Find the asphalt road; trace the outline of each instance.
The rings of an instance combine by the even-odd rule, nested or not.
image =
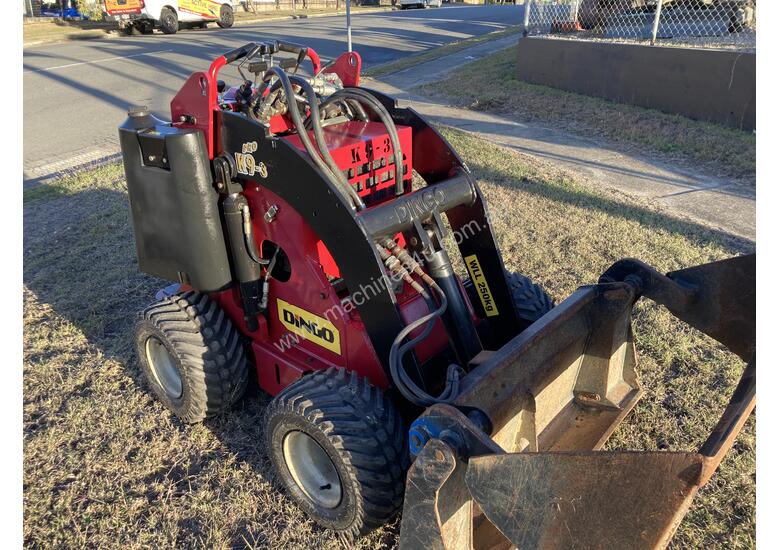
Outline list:
[[[286,39],[312,47],[325,59],[332,59],[346,50],[345,16],[266,22],[226,29],[186,30],[170,36],[157,33],[153,35],[70,42],[29,48],[24,50],[24,178],[30,182],[62,169],[115,153],[118,149],[116,127],[125,118],[127,106],[145,104],[164,118],[170,118],[169,102],[191,72],[206,69],[213,58],[244,43],[260,39]],[[361,54],[365,68],[387,62],[457,40],[483,34],[522,23],[522,6],[448,6],[440,9],[394,11],[353,16],[353,48]],[[231,73],[222,73],[230,85]]]

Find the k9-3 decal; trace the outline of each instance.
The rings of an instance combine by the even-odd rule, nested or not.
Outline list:
[[[258,173],[263,178],[268,176],[267,168],[263,162],[256,162],[253,153],[257,151],[258,146],[256,141],[243,143],[241,153],[237,152],[234,154],[238,173],[247,176],[253,176]]]

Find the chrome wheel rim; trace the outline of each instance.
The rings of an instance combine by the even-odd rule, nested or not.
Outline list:
[[[161,340],[153,336],[147,339],[146,344],[146,357],[152,373],[157,382],[170,397],[177,399],[181,397],[183,391],[181,377],[173,357]]]
[[[331,509],[337,507],[342,499],[342,488],[341,481],[335,466],[325,450],[310,436],[304,432],[295,430],[287,433],[283,441],[283,454],[287,468],[296,484],[311,501],[325,508]]]

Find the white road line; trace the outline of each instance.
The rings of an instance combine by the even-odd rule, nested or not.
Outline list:
[[[115,60],[131,58],[174,51],[171,48],[166,50],[160,50],[124,56],[119,56],[84,62],[80,62],[51,67],[36,69],[29,69],[24,71],[25,73],[42,72],[65,68],[82,65],[102,63],[103,62]]]

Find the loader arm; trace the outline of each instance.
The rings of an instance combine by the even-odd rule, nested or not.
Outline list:
[[[401,548],[496,548],[514,546],[522,549],[589,548],[665,548],[699,489],[710,479],[755,406],[755,254],[697,266],[664,275],[636,260],[621,260],[604,273],[597,285],[583,287],[496,352],[482,357],[480,362],[464,379],[461,393],[453,405],[431,405],[410,428],[410,449],[416,459],[409,471],[401,532]],[[642,392],[635,372],[636,360],[630,317],[633,304],[642,296],[656,301],[685,322],[719,341],[747,363],[743,376],[721,418],[698,452],[600,451],[604,443],[637,402]]]

